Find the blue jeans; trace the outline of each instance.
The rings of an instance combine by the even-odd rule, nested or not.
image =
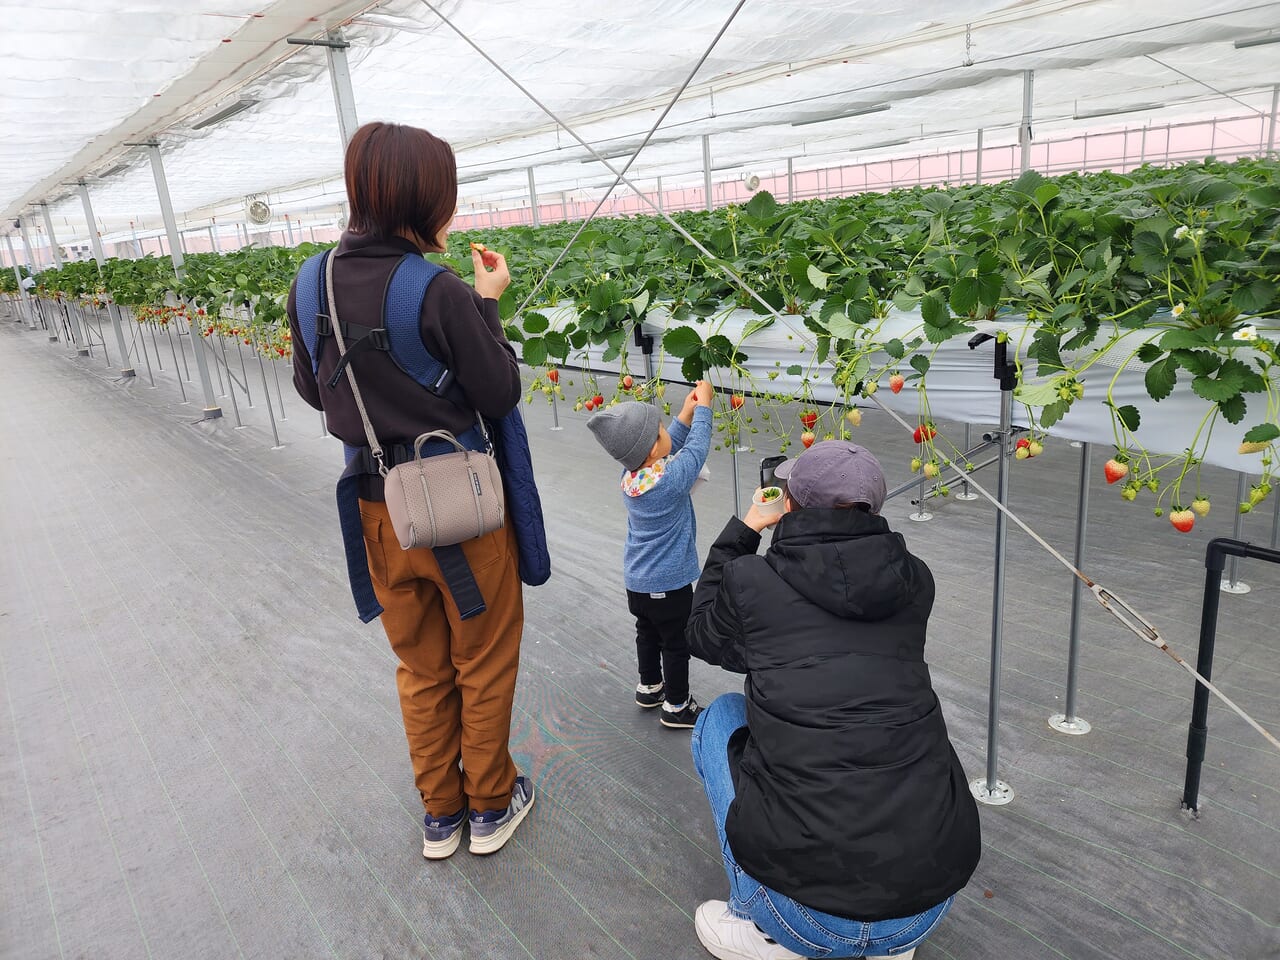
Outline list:
[[[769,888],[747,875],[736,861],[726,839],[725,821],[735,790],[728,762],[728,742],[735,731],[747,725],[745,696],[734,693],[722,695],[701,713],[692,736],[692,756],[712,809],[730,886],[729,907],[738,916],[753,921],[766,935],[789,950],[810,958],[837,958],[894,955],[906,952],[924,940],[952,907],[954,896],[921,914],[900,919],[866,922],[825,914]]]

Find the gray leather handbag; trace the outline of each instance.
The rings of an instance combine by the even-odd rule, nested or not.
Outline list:
[[[431,431],[416,437],[413,460],[387,469],[383,448],[376,437],[355,378],[351,362],[344,366],[373,456],[384,481],[384,495],[394,531],[403,550],[453,545],[482,536],[503,527],[505,514],[504,490],[497,463],[491,452],[467,450],[448,430]],[[333,334],[341,356],[347,354],[333,288],[333,269],[326,276],[327,295]],[[443,440],[455,447],[455,451],[423,457],[422,446],[433,439]],[[477,415],[481,433],[489,440],[483,420]]]

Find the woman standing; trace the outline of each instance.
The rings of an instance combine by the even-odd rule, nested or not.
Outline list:
[[[324,412],[329,430],[347,445],[348,475],[359,474],[359,524],[376,602],[365,619],[376,615],[380,604],[384,629],[398,659],[397,682],[409,751],[425,811],[423,856],[433,859],[449,857],[460,844],[464,822],[469,821],[472,853],[494,853],[508,841],[534,801],[533,783],[519,774],[507,748],[524,615],[514,524],[460,544],[482,602],[479,616],[455,602],[456,564],[441,565],[432,549],[400,549],[383,496],[382,483],[348,377],[337,376],[341,351],[333,336],[313,335],[314,358],[298,316],[297,280],[288,305],[294,350],[295,386],[305,401]],[[446,368],[451,387],[430,390],[402,368],[391,337],[371,338],[375,349],[351,349],[371,330],[383,327],[396,305],[384,304],[391,277],[404,257],[443,251],[458,198],[456,164],[450,144],[419,128],[373,122],[356,130],[344,157],[350,224],[327,262],[350,363],[370,422],[391,467],[412,457],[412,443],[423,433],[444,428],[460,438],[476,430],[477,416],[496,421],[512,411],[522,393],[516,358],[502,331],[497,300],[511,280],[504,258],[490,254],[491,271],[474,251],[475,289],[447,269],[429,280],[417,322],[423,347]]]

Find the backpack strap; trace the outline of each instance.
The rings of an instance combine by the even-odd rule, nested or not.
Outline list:
[[[295,310],[300,333],[311,360],[313,374],[318,375],[319,358],[323,342],[319,330],[325,274],[330,250],[325,250],[308,258],[302,265],[298,273],[295,291]]]
[[[471,409],[451,371],[429,352],[422,340],[420,320],[422,302],[431,283],[445,268],[416,254],[407,254],[401,258],[388,283],[383,302],[383,326],[388,332],[391,355],[402,370],[429,391],[464,409]]]

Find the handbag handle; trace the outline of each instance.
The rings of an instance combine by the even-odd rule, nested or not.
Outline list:
[[[435,430],[420,435],[415,439],[414,450],[415,461],[420,461],[422,457],[421,449],[424,443],[433,438],[449,442],[461,453],[467,454],[471,452],[459,442],[453,434],[446,430]]]

